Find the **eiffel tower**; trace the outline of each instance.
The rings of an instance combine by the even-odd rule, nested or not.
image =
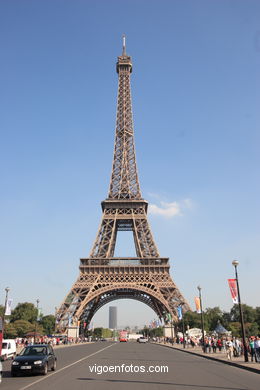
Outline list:
[[[114,156],[108,198],[101,203],[103,213],[101,223],[92,249],[88,258],[80,258],[80,274],[57,312],[57,319],[58,329],[65,331],[71,325],[76,326],[81,320],[89,324],[95,313],[104,305],[114,300],[127,298],[141,301],[153,309],[160,319],[166,323],[177,320],[177,305],[182,304],[183,312],[191,309],[170,276],[170,271],[169,259],[161,257],[154,241],[147,217],[148,202],[142,198],[138,177],[135,152],[130,81],[130,76],[132,72],[132,64],[131,57],[126,52],[125,37],[123,37],[123,48],[122,55],[118,57],[116,68],[118,75],[118,93]],[[117,235],[118,231],[132,231],[136,253],[136,257],[114,257]]]

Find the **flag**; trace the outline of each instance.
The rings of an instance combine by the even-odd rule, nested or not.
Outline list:
[[[68,320],[68,325],[69,327],[72,326],[72,317],[70,314]]]
[[[195,297],[195,304],[197,313],[200,314],[201,312],[200,298],[199,297]]]
[[[42,309],[40,308],[38,308],[37,315],[37,321],[40,321],[42,313]]]
[[[11,307],[13,300],[14,299],[7,299],[6,304],[5,315],[11,315]]]
[[[170,313],[167,313],[166,315],[167,321],[171,321],[172,319],[172,317]]]
[[[183,318],[182,311],[182,307],[180,304],[177,308],[177,313],[179,321],[180,320]]]
[[[237,280],[235,279],[228,279],[228,282],[232,298],[233,302],[237,304],[238,302],[238,297],[237,284]]]

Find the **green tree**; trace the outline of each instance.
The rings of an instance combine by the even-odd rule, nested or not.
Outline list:
[[[189,311],[184,314],[184,320],[186,327],[188,324],[189,328],[201,328],[201,315],[196,312]],[[181,328],[181,323],[179,323],[178,326],[179,327]],[[204,319],[205,321],[205,318]]]
[[[3,317],[4,313],[4,306],[2,305],[0,305],[0,317]]]
[[[44,333],[49,335],[54,333],[55,329],[55,322],[56,320],[54,315],[45,315],[47,316],[43,316],[40,321],[40,325],[43,327]]]
[[[159,327],[155,328],[149,329],[149,336],[152,337],[162,337],[163,335],[163,327]]]
[[[37,309],[33,303],[23,302],[25,303],[18,303],[18,304],[12,312],[10,320],[10,322],[14,322],[18,320],[23,320],[27,321],[31,323],[35,322],[37,319]]]
[[[232,336],[237,337],[241,337],[241,326],[240,322],[231,322],[228,327],[228,331],[229,329],[232,333]]]
[[[94,337],[96,337],[101,338],[102,336],[102,329],[104,328],[100,327],[99,328],[95,328],[93,332]]]
[[[222,321],[222,325],[226,328],[228,329],[229,323],[232,322],[231,317],[231,316],[230,312],[223,312]]]
[[[256,318],[256,322],[258,325],[260,331],[260,307],[256,307],[255,310]]]
[[[207,320],[208,327],[210,331],[213,331],[216,327],[218,323],[218,321],[222,322],[223,314],[223,313],[219,307],[215,307],[213,308],[206,308],[205,311],[204,316]]]
[[[112,337],[112,333],[113,333],[110,329],[106,328],[103,328],[102,331],[102,337],[104,338],[108,338]]]
[[[12,323],[17,332],[17,336],[20,337],[25,337],[25,335],[29,332],[31,332],[35,330],[35,326],[28,321],[24,320],[17,320]]]
[[[6,323],[4,329],[4,338],[9,339],[9,338],[12,339],[17,337],[18,335],[17,331],[13,324],[11,323]]]
[[[256,318],[256,310],[252,307],[245,304],[241,304],[242,308],[244,320],[244,322],[252,323],[255,322]],[[235,304],[232,308],[230,312],[232,322],[238,322],[240,321],[240,317],[239,306],[238,304]]]
[[[254,322],[250,324],[247,324],[246,331],[248,332],[246,332],[248,337],[253,336],[255,336],[259,334],[259,327],[257,323],[255,322]]]

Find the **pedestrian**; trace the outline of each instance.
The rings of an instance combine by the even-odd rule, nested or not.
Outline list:
[[[238,357],[238,353],[237,349],[236,338],[235,337],[231,340],[233,344],[233,355],[234,357]]]
[[[260,362],[260,339],[259,337],[255,337],[254,343],[255,355],[256,362]]]
[[[212,346],[213,353],[216,353],[217,347],[217,341],[214,337],[211,342],[211,346]]]
[[[228,360],[232,360],[233,354],[233,342],[229,339],[227,340],[225,345],[226,345],[227,358]]]
[[[219,351],[220,352],[221,352],[222,346],[222,342],[220,338],[217,340],[217,344]]]
[[[257,362],[257,359],[255,351],[255,337],[251,337],[250,340],[249,344],[251,359],[252,363],[254,361],[254,357],[256,362]]]

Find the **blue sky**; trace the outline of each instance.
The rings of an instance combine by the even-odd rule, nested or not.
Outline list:
[[[111,171],[114,137],[117,87],[116,60],[122,49],[122,33],[127,35],[127,51],[133,59],[132,90],[137,160],[142,195],[150,204],[149,220],[160,254],[170,258],[172,277],[193,308],[197,285],[201,284],[205,307],[219,306],[226,311],[233,305],[226,281],[234,276],[232,260],[238,258],[242,300],[251,306],[259,306],[259,272],[260,212],[259,208],[260,84],[260,2],[250,0],[173,1],[165,0],[106,0],[80,1],[64,0],[12,1],[2,0],[0,6],[0,129],[1,133],[0,160],[1,189],[0,194],[0,256],[2,267],[0,275],[1,301],[4,302],[4,288],[9,285],[14,303],[39,300],[44,314],[52,313],[61,302],[78,276],[79,257],[88,257],[102,216],[100,202],[107,197]],[[144,325],[156,316],[151,310],[134,301],[118,303],[119,324]],[[119,238],[117,253],[126,256],[132,254],[132,242],[127,234]],[[108,310],[105,306],[95,317],[94,324],[108,326]]]

